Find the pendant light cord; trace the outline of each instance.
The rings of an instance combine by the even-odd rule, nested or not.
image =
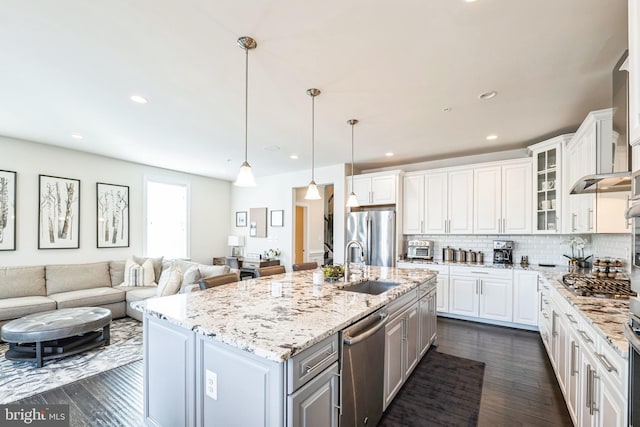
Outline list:
[[[356,125],[352,123],[351,126],[351,134],[352,132],[351,139],[351,187],[353,193],[354,168],[354,125]]]
[[[246,59],[245,64],[245,163],[247,163],[248,155],[248,79],[248,53],[249,49],[245,48]]]
[[[312,181],[316,181],[314,179],[314,166],[315,146],[315,139],[314,135],[315,135],[314,127],[315,107],[314,109],[315,103],[315,96],[312,96]]]

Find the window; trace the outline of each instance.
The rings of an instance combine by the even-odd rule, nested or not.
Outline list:
[[[190,188],[188,183],[145,178],[145,255],[154,257],[161,256],[168,258],[189,258],[189,210]]]

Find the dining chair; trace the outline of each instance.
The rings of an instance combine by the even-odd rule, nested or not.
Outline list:
[[[230,283],[237,282],[238,280],[238,274],[234,273],[229,273],[227,274],[219,275],[201,279],[199,283],[200,290],[203,290],[219,286]]]
[[[284,266],[280,265],[281,266],[275,266],[265,267],[257,269],[257,276],[255,277],[262,277],[285,273],[286,271]]]
[[[292,270],[295,271],[312,270],[317,269],[319,263],[315,262],[304,262],[306,263],[302,263],[294,264],[292,266]]]

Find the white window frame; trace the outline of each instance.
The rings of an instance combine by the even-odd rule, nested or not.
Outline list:
[[[149,182],[166,184],[186,187],[186,256],[184,259],[190,260],[191,256],[190,252],[191,246],[191,233],[190,228],[191,218],[190,214],[191,202],[191,185],[190,181],[173,177],[150,175],[144,175],[143,178],[143,246],[143,256],[148,256],[147,225],[148,221],[147,212],[148,201],[147,200],[147,190]]]

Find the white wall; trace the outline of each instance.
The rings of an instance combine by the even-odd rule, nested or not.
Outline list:
[[[256,188],[233,187],[231,199],[232,221],[232,234],[245,236],[244,254],[251,253],[262,253],[271,248],[279,248],[281,252],[281,263],[290,271],[293,253],[293,221],[295,206],[295,189],[307,186],[310,180],[310,170],[263,177],[256,177]],[[345,218],[345,168],[343,164],[320,168],[315,169],[315,180],[319,185],[334,184],[334,263],[343,263]],[[268,225],[266,238],[248,237],[249,227],[235,228],[235,211],[246,211],[261,207],[267,207],[269,212],[268,219],[272,210],[284,210],[284,227],[272,227]]]
[[[190,224],[190,256],[194,261],[211,264],[213,256],[227,254],[226,238],[230,230],[229,220],[230,214],[231,183],[225,181],[158,168],[32,142],[0,137],[0,169],[17,171],[17,251],[0,251],[0,265],[30,265],[90,262],[115,259],[124,259],[131,254],[142,255],[144,246],[143,239],[143,176],[171,178],[190,183],[191,191]],[[51,175],[81,180],[80,233],[80,249],[38,250],[38,174]],[[130,186],[130,248],[96,249],[96,181]]]

